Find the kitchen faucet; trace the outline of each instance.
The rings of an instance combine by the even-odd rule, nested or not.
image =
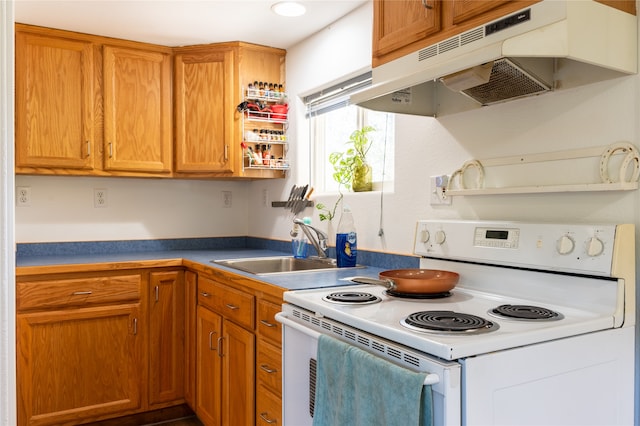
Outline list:
[[[327,247],[328,235],[322,231],[308,224],[304,223],[304,221],[298,218],[294,218],[293,223],[299,225],[302,229],[302,230],[316,250],[319,258],[328,258],[326,253]],[[312,230],[316,233],[317,237],[312,234],[310,230]]]

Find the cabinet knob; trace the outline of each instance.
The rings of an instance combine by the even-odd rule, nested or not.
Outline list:
[[[200,295],[204,297],[208,297],[206,298],[210,297],[210,294],[206,292],[200,292]]]

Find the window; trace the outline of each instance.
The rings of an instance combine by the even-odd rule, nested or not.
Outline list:
[[[349,105],[349,95],[354,92],[370,85],[371,74],[367,73],[349,80],[318,93],[305,97],[304,101],[307,107],[307,116],[309,123],[312,158],[311,164],[313,184],[317,190],[327,192],[338,191],[338,183],[334,181],[332,177],[334,170],[328,159],[330,154],[337,151],[344,151],[349,147],[345,144],[353,131],[367,125],[373,126],[377,130],[370,135],[373,141],[367,157],[369,163],[373,169],[374,190],[389,189],[393,182],[394,170],[394,149],[395,119],[394,114],[369,110],[353,105]]]

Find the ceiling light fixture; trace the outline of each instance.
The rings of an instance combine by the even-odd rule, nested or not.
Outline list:
[[[300,16],[306,13],[306,8],[300,3],[293,1],[283,1],[273,4],[271,7],[272,11],[277,14],[281,16],[292,17]]]

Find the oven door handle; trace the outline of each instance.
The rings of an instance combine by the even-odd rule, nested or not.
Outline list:
[[[323,334],[305,326],[293,321],[286,317],[284,313],[280,312],[275,315],[275,319],[279,322],[286,326],[290,327],[307,335],[317,340],[319,336]],[[439,383],[440,379],[438,375],[433,373],[428,373],[425,378],[424,385],[433,385]]]

